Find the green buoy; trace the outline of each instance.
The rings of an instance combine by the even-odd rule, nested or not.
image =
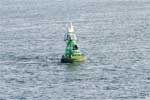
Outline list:
[[[75,33],[74,28],[71,22],[70,24],[70,28],[69,26],[68,31],[65,35],[64,41],[66,41],[66,45],[65,54],[62,56],[61,61],[63,63],[67,63],[80,62],[84,62],[86,59],[86,57],[80,52],[79,47],[77,43],[77,38]]]

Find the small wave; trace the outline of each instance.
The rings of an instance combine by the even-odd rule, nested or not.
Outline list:
[[[138,100],[150,100],[150,97],[148,96],[142,99],[135,99]]]

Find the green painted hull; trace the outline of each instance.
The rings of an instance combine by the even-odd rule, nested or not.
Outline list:
[[[69,57],[62,56],[61,62],[63,63],[67,63],[80,62],[84,62],[86,59],[87,58],[83,55],[76,55],[78,56],[73,56],[69,58]]]

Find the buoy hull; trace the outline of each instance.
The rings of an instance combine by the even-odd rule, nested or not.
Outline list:
[[[61,61],[61,63],[67,63],[80,62],[85,62],[86,61],[86,57],[83,55],[80,55],[76,56],[68,57],[62,56]]]

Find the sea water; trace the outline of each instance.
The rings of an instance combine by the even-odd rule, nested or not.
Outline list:
[[[1,0],[0,3],[0,100],[150,100],[150,0]],[[67,25],[71,20],[75,27],[79,45],[80,45],[80,50],[86,55],[87,59],[86,63],[63,64],[60,63],[61,56],[64,54],[66,44],[63,40],[64,36],[67,31]]]

